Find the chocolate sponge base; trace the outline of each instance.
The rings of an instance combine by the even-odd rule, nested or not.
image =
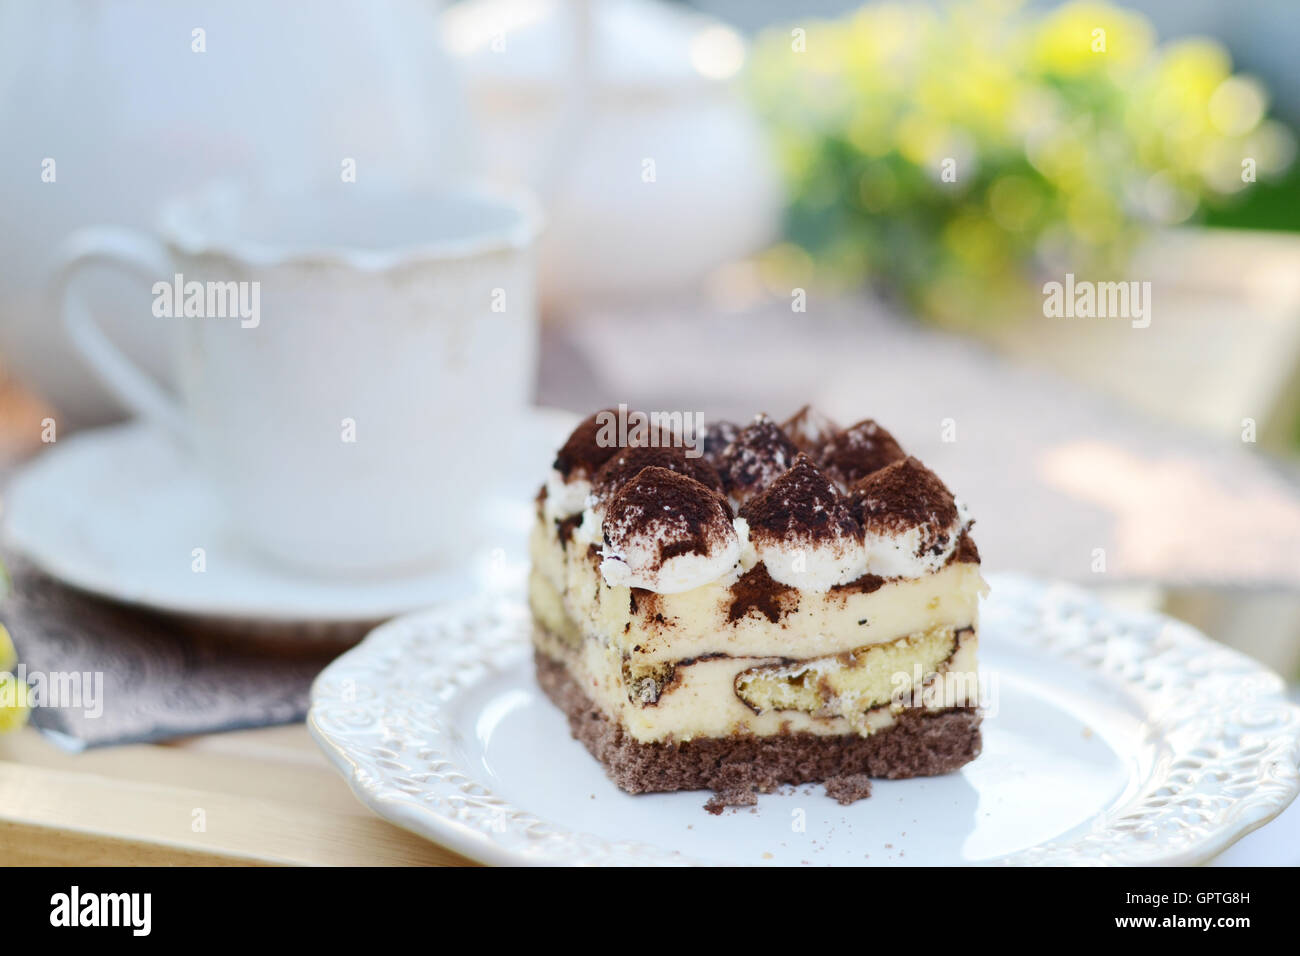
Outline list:
[[[642,743],[632,738],[593,703],[560,662],[539,651],[534,654],[538,681],[551,700],[567,715],[571,732],[604,767],[615,784],[632,794],[709,788],[716,793],[706,808],[716,813],[726,806],[752,805],[758,792],[768,792],[784,784],[826,782],[831,795],[842,802],[869,794],[866,777],[905,778],[953,772],[978,756],[981,748],[980,715],[975,708],[956,708],[940,712],[902,711],[892,726],[868,736],[826,736],[804,733],[757,737],[698,738],[684,743]]]

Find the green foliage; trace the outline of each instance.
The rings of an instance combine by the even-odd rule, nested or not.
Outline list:
[[[788,185],[787,246],[774,260],[808,264],[819,280],[844,285],[870,280],[918,313],[952,324],[988,320],[1031,301],[1040,274],[1071,271],[1101,279],[1117,273],[1146,227],[1184,222],[1202,214],[1207,204],[1254,187],[1243,179],[1243,161],[1252,160],[1257,179],[1284,173],[1294,152],[1293,136],[1266,116],[1267,96],[1257,81],[1233,74],[1227,53],[1212,40],[1187,39],[1157,47],[1150,24],[1139,15],[1105,3],[1078,2],[1045,12],[1021,11],[1018,4],[985,0],[934,8],[919,4],[872,4],[841,20],[767,31],[756,43],[750,76],[760,108],[770,125]]]

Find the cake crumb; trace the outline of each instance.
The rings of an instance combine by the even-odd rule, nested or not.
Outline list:
[[[871,784],[870,779],[865,773],[839,775],[828,778],[825,782],[826,794],[837,801],[841,805],[846,806],[871,796]]]
[[[720,815],[726,807],[735,807],[756,806],[758,799],[758,793],[751,787],[732,787],[716,791],[703,808],[712,815]]]

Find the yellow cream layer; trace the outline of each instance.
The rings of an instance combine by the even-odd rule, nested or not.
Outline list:
[[[593,637],[639,667],[719,654],[737,657],[805,659],[824,657],[940,627],[973,628],[977,625],[979,597],[985,588],[977,563],[954,563],[922,578],[890,580],[873,592],[836,591],[791,593],[789,601],[798,605],[774,622],[753,608],[737,621],[728,620],[732,602],[731,579],[720,580],[683,593],[645,595],[634,612],[631,589],[606,585],[600,575],[598,558],[577,541],[563,548],[553,526],[539,520],[532,535],[533,591],[539,579],[562,597],[561,606],[570,623],[556,619],[547,626]]]
[[[686,741],[698,737],[723,737],[739,734],[765,736],[786,733],[810,733],[823,736],[866,735],[891,727],[902,707],[914,704],[909,694],[902,703],[882,705],[850,719],[840,715],[824,716],[800,710],[765,710],[757,713],[735,694],[736,676],[750,669],[776,663],[772,658],[716,658],[676,667],[672,686],[651,705],[630,699],[622,675],[622,661],[609,649],[592,640],[584,640],[576,649],[539,630],[537,641],[540,650],[564,662],[580,686],[599,708],[639,742]],[[942,694],[925,693],[920,705],[933,710],[976,704],[977,640],[972,632],[964,632],[958,648],[932,686],[945,689]]]
[[[533,574],[529,597],[538,625],[534,640],[541,651],[564,663],[581,688],[606,715],[619,722],[634,739],[644,743],[741,734],[766,735],[803,732],[824,735],[870,734],[891,726],[903,706],[918,706],[935,710],[977,704],[977,639],[973,630],[939,629],[954,650],[935,667],[932,650],[942,642],[933,632],[878,645],[855,654],[806,662],[802,665],[824,677],[834,696],[809,707],[806,701],[764,701],[751,693],[749,704],[737,694],[738,682],[757,671],[779,676],[796,674],[785,657],[724,657],[681,662],[656,671],[657,682],[633,671],[620,649],[595,637],[582,637],[564,609],[561,596],[540,574]],[[852,700],[881,686],[886,680],[895,694],[890,702],[864,711]],[[914,696],[916,677],[922,681],[922,690]],[[924,683],[936,670],[939,675],[928,684]]]

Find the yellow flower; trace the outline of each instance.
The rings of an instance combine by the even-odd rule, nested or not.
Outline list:
[[[4,626],[0,624],[0,672],[11,671],[18,661],[16,649],[9,633]]]
[[[1140,14],[1105,3],[1075,2],[1065,4],[1046,16],[1038,26],[1034,44],[1039,65],[1050,72],[1071,76],[1095,72],[1122,72],[1143,63],[1154,46],[1154,31],[1148,20]]]
[[[17,653],[11,638],[6,628],[0,624],[0,733],[16,729],[24,725],[27,721],[29,714],[29,688],[10,673],[17,662]]]
[[[29,717],[29,688],[10,673],[0,673],[0,733],[16,730],[25,725]]]

